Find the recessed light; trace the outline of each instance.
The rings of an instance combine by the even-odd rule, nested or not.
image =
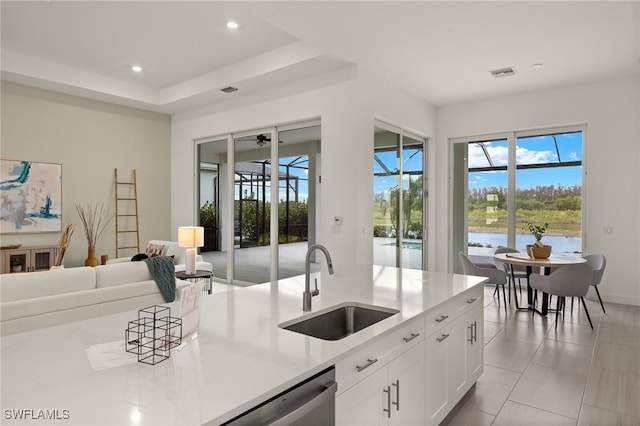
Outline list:
[[[541,63],[536,63],[532,65],[532,68],[536,69],[544,67],[543,66],[543,64]]]
[[[141,66],[137,65],[133,65],[132,67],[131,65],[131,70],[134,72],[138,73],[142,72],[143,68]]]
[[[238,23],[234,21],[227,21],[226,26],[230,29],[237,29],[238,27]]]

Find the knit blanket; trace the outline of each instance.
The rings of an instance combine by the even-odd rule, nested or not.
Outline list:
[[[150,258],[144,259],[151,275],[156,282],[160,291],[166,302],[173,302],[176,297],[175,268],[172,257],[163,256],[157,256]]]

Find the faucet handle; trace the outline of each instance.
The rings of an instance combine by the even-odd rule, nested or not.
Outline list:
[[[317,278],[314,279],[314,284],[315,288],[311,293],[312,296],[315,296],[319,294],[319,292],[317,284]]]

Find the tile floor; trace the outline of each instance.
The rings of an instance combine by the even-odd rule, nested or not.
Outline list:
[[[640,307],[605,303],[606,315],[597,301],[585,300],[594,326],[592,331],[582,307],[576,298],[573,310],[568,299],[564,319],[560,316],[556,330],[554,312],[545,318],[537,314],[532,318],[531,313],[498,306],[497,299],[493,298],[494,286],[486,286],[485,291],[485,335],[484,372],[476,384],[442,424],[451,426],[458,425],[640,425]],[[526,288],[522,294],[526,300]]]

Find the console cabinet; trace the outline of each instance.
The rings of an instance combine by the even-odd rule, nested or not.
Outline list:
[[[39,246],[35,247],[23,247],[15,249],[6,250],[2,250],[1,254],[0,269],[0,273],[16,273],[31,272],[49,270],[54,263],[57,252],[58,246]]]

